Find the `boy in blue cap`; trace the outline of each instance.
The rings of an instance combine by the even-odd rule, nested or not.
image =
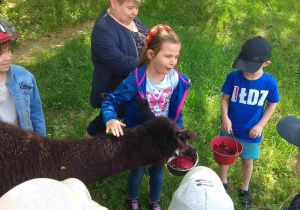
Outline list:
[[[251,209],[253,204],[251,196],[249,192],[249,184],[253,170],[253,160],[259,158],[259,149],[262,136],[262,132],[264,127],[273,113],[279,100],[279,96],[277,82],[271,75],[263,71],[263,67],[269,66],[272,47],[268,41],[261,37],[255,37],[245,42],[239,55],[232,67],[238,70],[229,73],[222,88],[223,95],[221,102],[221,117],[222,123],[220,136],[227,136],[232,137],[233,134],[243,147],[243,151],[240,155],[242,163],[242,184],[240,188],[239,196],[246,209]],[[229,165],[220,165],[220,177],[226,190],[228,189],[227,178]],[[267,106],[264,105],[267,100]]]

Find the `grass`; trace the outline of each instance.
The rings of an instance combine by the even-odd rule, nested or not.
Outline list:
[[[82,23],[88,20],[95,19],[99,13],[99,9],[103,9],[107,7],[107,1],[105,4],[104,2],[99,4],[99,0],[68,0],[70,1],[62,0],[64,1],[56,0],[32,0],[28,1],[20,0],[3,0],[0,10],[1,16],[10,20],[15,23],[19,31],[26,37],[38,37],[42,35],[46,35],[54,31],[60,30],[66,27],[69,27],[75,24]]]
[[[209,0],[205,1],[191,0],[187,1],[183,0],[147,0],[140,6],[139,17],[148,28],[159,23],[168,24],[177,32],[181,39],[183,46],[181,53],[180,70],[191,78],[192,86],[183,110],[185,127],[194,130],[199,138],[193,143],[197,148],[199,155],[199,165],[207,166],[217,171],[219,166],[214,162],[212,153],[209,147],[211,141],[220,129],[220,109],[221,87],[228,73],[233,70],[230,66],[237,56],[244,41],[255,36],[261,35],[270,41],[273,47],[272,62],[265,70],[276,78],[278,82],[281,99],[274,114],[266,126],[260,152],[260,158],[255,161],[254,172],[250,184],[254,201],[254,209],[279,209],[289,204],[292,199],[291,195],[300,191],[298,178],[294,169],[296,149],[280,138],[276,130],[276,123],[284,116],[290,115],[300,118],[299,107],[300,107],[298,87],[300,83],[299,72],[300,28],[299,4],[298,0],[289,0],[285,1],[275,0],[262,1],[254,0]],[[90,56],[90,33],[76,37],[71,41],[65,43],[63,47],[48,50],[38,54],[25,63],[16,63],[25,67],[35,75],[42,100],[46,121],[48,136],[65,139],[82,137],[89,122],[96,116],[98,111],[91,108],[89,104],[89,97],[91,85],[93,68]],[[85,1],[48,0],[8,1],[3,0],[0,10],[0,15],[12,21],[23,34],[18,42],[25,42],[30,39],[42,37],[57,31],[72,27],[90,20],[95,20],[100,12],[108,7],[108,1],[89,0]],[[94,200],[111,209],[124,209],[124,201],[126,197],[126,180],[128,172],[99,181],[89,186]],[[239,161],[230,168],[229,175],[230,188],[229,193],[235,204],[235,209],[242,209],[237,198],[237,191],[241,182],[241,163]],[[173,176],[165,169],[165,181],[162,193],[162,205],[166,210],[172,198],[172,193],[177,189],[182,178]],[[146,208],[149,193],[148,184],[148,174],[142,181],[139,193],[140,204]],[[17,43],[15,50],[19,49]]]

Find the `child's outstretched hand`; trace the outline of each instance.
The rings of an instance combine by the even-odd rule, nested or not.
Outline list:
[[[118,120],[114,119],[110,119],[112,120],[107,121],[106,126],[106,133],[107,133],[111,130],[113,135],[119,137],[119,136],[124,134],[123,133],[122,127],[124,127],[127,125],[123,123]]]
[[[232,125],[231,121],[228,117],[226,118],[222,118],[222,122],[221,127],[222,131],[228,134],[231,134],[232,132]]]
[[[251,128],[249,132],[249,137],[253,139],[261,136],[262,130],[263,130],[263,126],[261,126],[257,124]]]

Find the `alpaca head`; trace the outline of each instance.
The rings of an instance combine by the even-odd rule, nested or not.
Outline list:
[[[172,156],[174,152],[178,149],[182,151],[186,150],[188,147],[188,142],[196,137],[195,133],[192,131],[182,131],[180,127],[173,121],[170,119],[166,117],[158,117],[148,121],[143,124],[148,131],[151,135],[153,139],[160,149],[162,154],[166,161]]]

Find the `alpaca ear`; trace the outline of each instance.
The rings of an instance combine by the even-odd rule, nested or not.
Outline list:
[[[190,141],[196,139],[196,135],[193,131],[187,130],[188,131],[177,132],[177,139],[181,141]]]
[[[155,116],[151,110],[147,100],[143,99],[139,99],[141,100],[136,100],[135,103],[136,104],[139,111],[138,111],[141,117],[143,122],[145,122],[151,119],[154,119],[155,117]]]

